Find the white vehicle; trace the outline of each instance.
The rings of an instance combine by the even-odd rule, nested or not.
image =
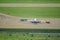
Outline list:
[[[46,23],[49,24],[51,22],[47,20],[39,20],[36,18],[33,19],[21,19],[21,21],[30,22],[34,24],[42,23]]]

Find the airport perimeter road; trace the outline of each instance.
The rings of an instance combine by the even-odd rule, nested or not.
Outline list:
[[[60,18],[37,18],[40,20],[50,20],[51,23],[49,24],[42,23],[41,25],[41,23],[37,24],[33,24],[29,22],[21,22],[20,19],[22,17],[16,17],[3,14],[0,14],[0,28],[30,28],[28,29],[32,28],[37,29],[46,28],[51,29],[49,28],[54,29],[58,29],[56,28],[60,29]],[[30,17],[30,19],[31,19],[31,18]]]
[[[33,4],[21,3],[0,3],[0,7],[60,7],[60,4],[53,4],[55,3],[49,4]]]

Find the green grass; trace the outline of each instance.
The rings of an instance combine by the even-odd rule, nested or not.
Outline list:
[[[22,17],[38,17],[41,18],[39,17],[46,18],[44,17],[53,18],[60,18],[60,7],[0,7],[0,13],[8,14],[9,12],[9,15]]]
[[[60,0],[0,0],[0,3],[60,3]]]
[[[60,37],[60,33],[31,33],[19,32],[0,32],[0,40],[60,40],[60,39],[59,35]]]
[[[53,30],[49,29],[5,29],[1,28],[3,29],[0,28],[0,40],[60,40],[60,29],[51,29]]]

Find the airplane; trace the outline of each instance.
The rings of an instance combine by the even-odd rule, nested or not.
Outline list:
[[[19,21],[21,21],[30,22],[34,24],[43,23],[51,24],[50,23],[50,21],[48,20],[39,20],[36,18],[32,19],[28,19],[24,18]]]
[[[37,24],[41,22],[36,19],[38,18],[35,18],[31,20],[27,20],[34,24]]]

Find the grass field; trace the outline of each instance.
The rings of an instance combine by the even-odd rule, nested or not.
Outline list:
[[[44,17],[55,18],[60,18],[60,7],[0,7],[0,13],[8,14],[13,16],[26,17],[38,17],[41,18],[39,17],[46,18]]]
[[[13,29],[15,30],[12,29],[8,30],[10,29],[5,30],[7,29],[0,29],[0,40],[60,40],[60,28],[59,30],[55,29],[57,30],[52,29],[54,30],[50,29],[51,30],[47,29],[48,30],[41,29],[43,30],[39,29],[34,29],[36,30],[30,29],[24,29],[26,30],[22,29]],[[60,7],[0,7],[0,13],[2,13],[14,16],[23,17],[28,17],[26,18],[30,17],[30,18],[34,17],[35,19],[35,17],[40,18],[60,18]],[[60,0],[0,0],[0,3],[60,3]],[[4,22],[4,21],[3,20],[3,22]],[[35,33],[36,33],[36,34],[35,35]]]
[[[4,33],[0,33],[0,40],[60,40],[60,37],[57,36],[60,36],[60,33],[54,33],[56,34],[52,33],[39,33],[41,34],[37,33],[35,34],[33,33],[23,33],[25,32],[21,33],[22,32],[18,33],[20,32],[15,33],[17,32],[13,33],[9,32],[11,33],[2,32]]]
[[[43,29],[11,29],[13,30],[9,29],[0,29],[0,40],[60,40],[60,34],[59,30],[53,30],[49,29],[51,30]]]
[[[60,3],[60,0],[0,0],[0,3]]]

